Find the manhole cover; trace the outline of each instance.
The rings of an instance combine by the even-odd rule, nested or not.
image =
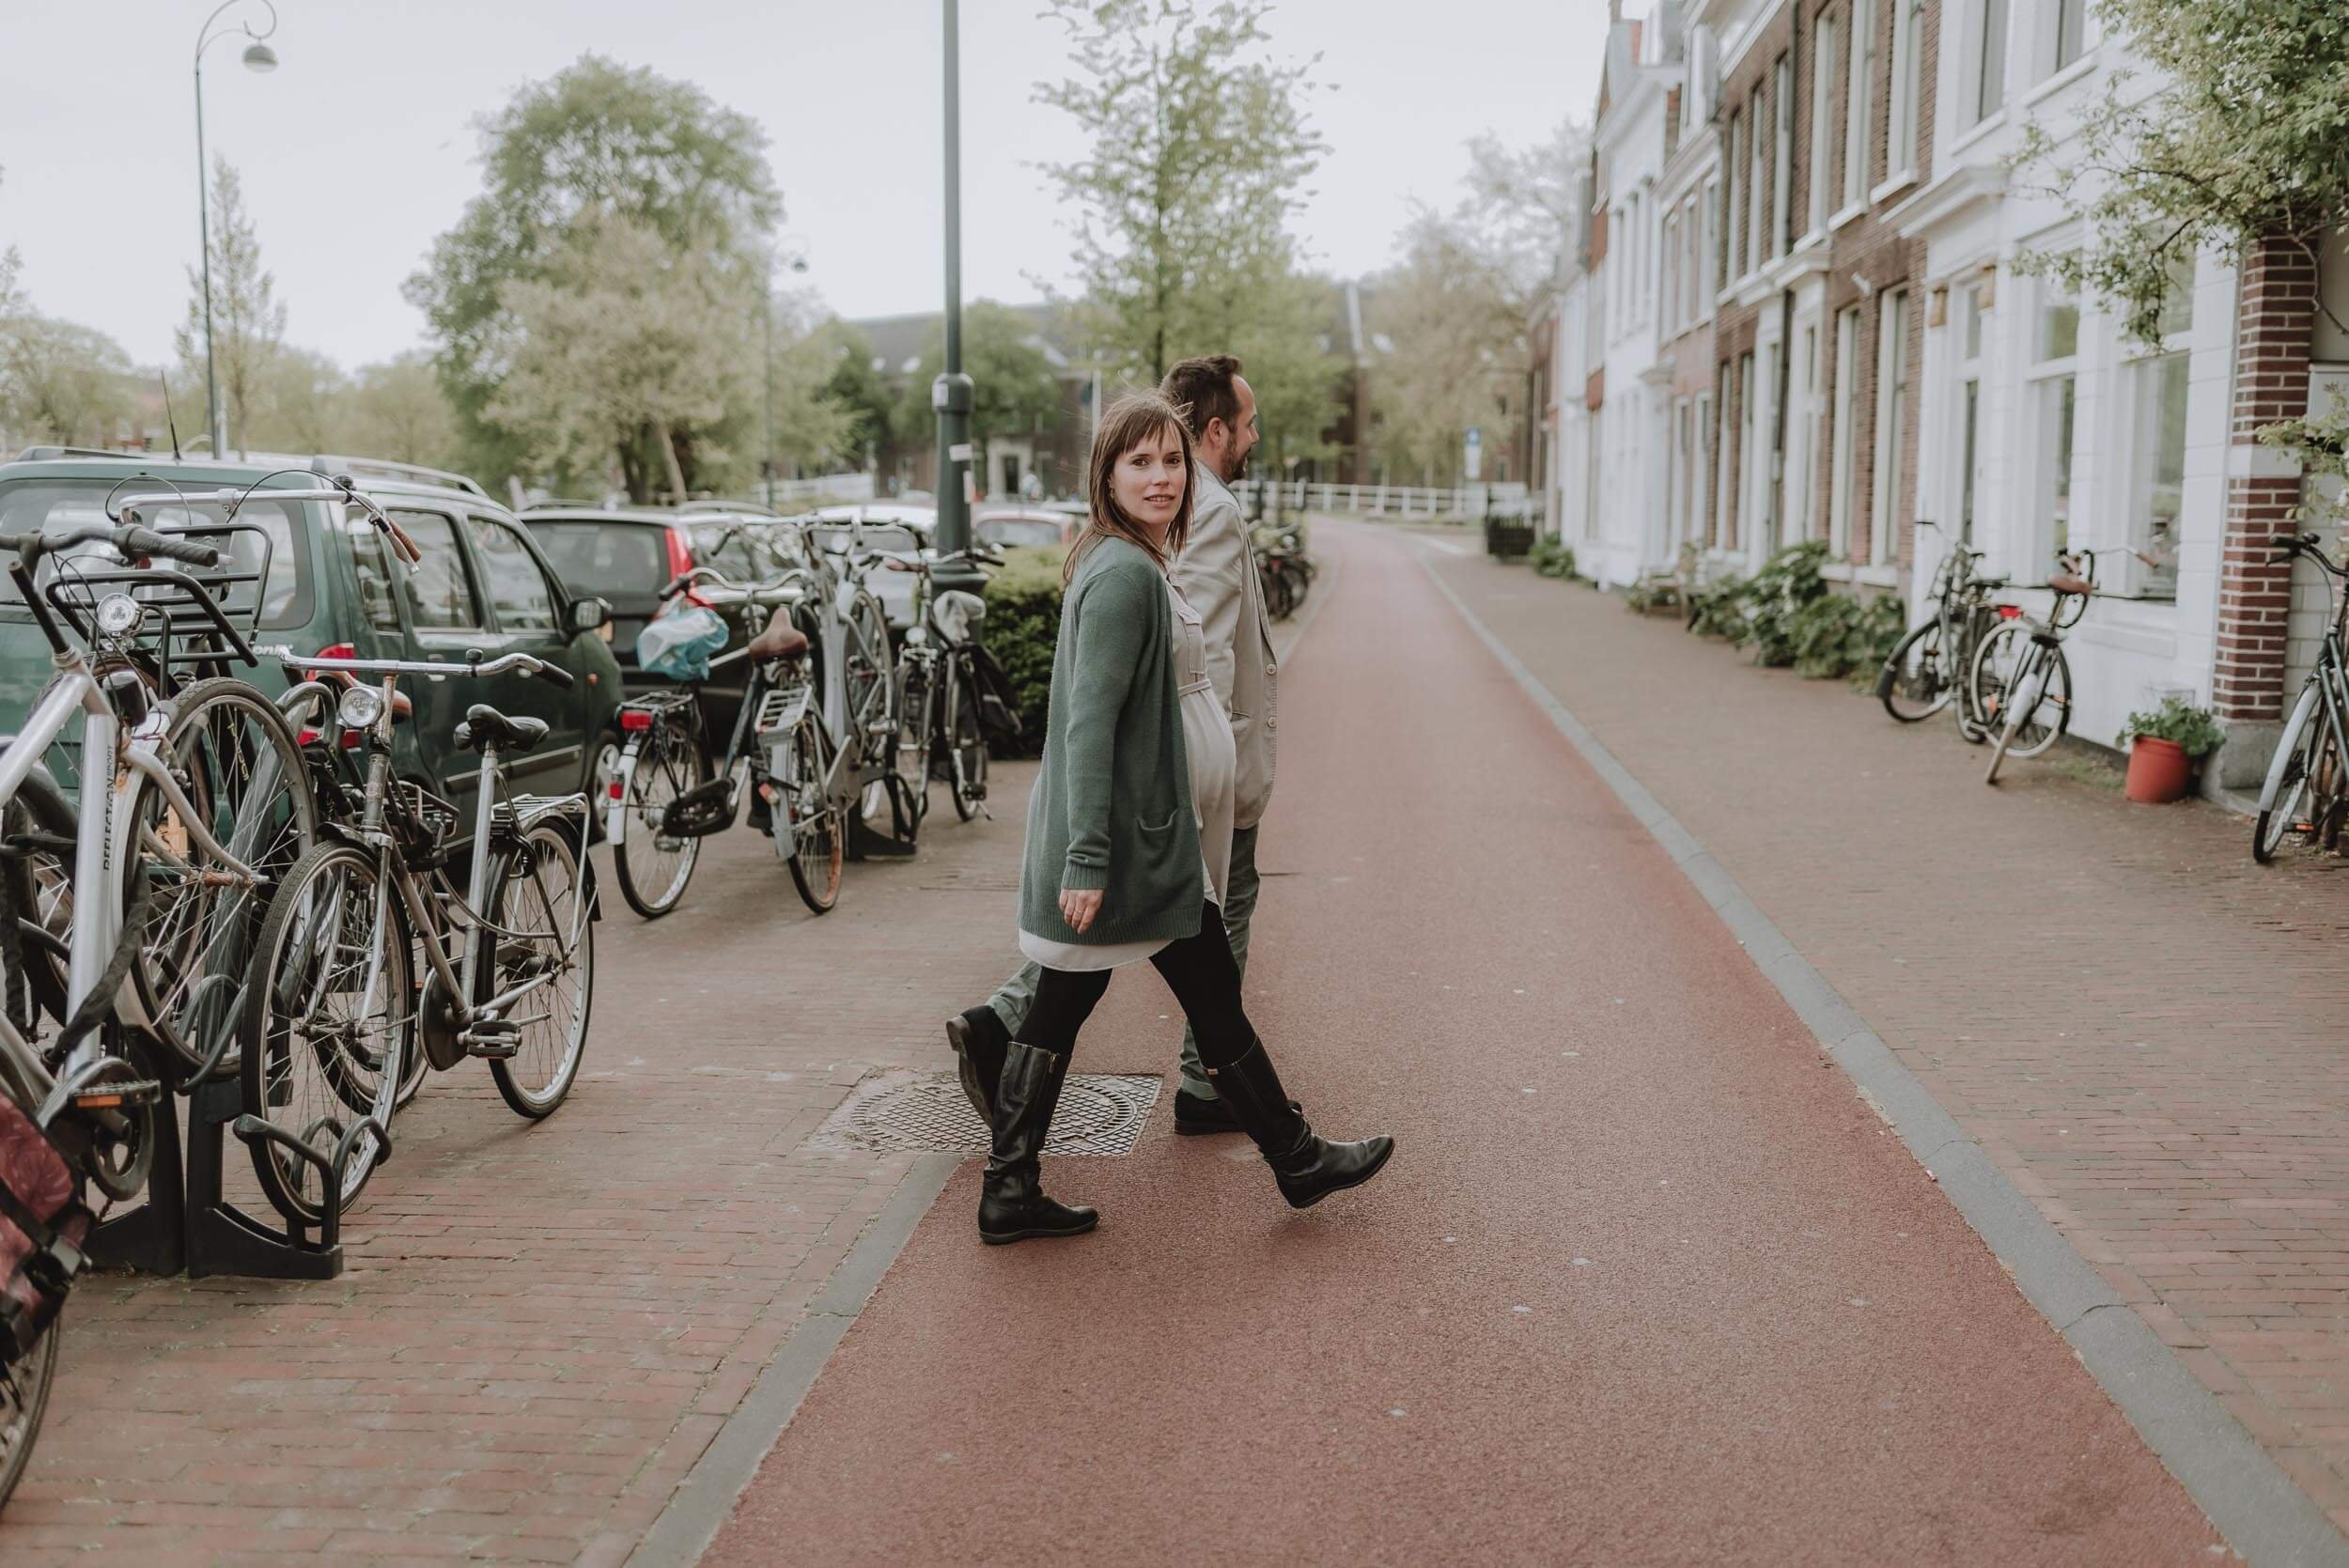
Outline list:
[[[842,1151],[917,1151],[984,1155],[990,1150],[989,1133],[965,1096],[956,1074],[925,1075],[900,1070],[873,1075],[861,1081],[811,1138],[813,1147]],[[1064,1087],[1045,1152],[1052,1156],[1116,1157],[1128,1154],[1158,1097],[1161,1079],[1154,1075],[1072,1075]]]

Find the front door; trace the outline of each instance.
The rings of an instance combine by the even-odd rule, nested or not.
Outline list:
[[[422,558],[412,570],[395,573],[408,625],[409,659],[464,666],[468,650],[481,648],[486,658],[493,647],[483,602],[454,515],[417,509],[393,511],[392,517],[415,543]],[[430,784],[460,808],[463,831],[470,833],[478,759],[454,747],[453,733],[471,704],[491,700],[487,682],[456,676],[440,680],[404,676],[400,687],[414,702],[414,721],[423,755],[429,762]]]
[[[489,608],[492,634],[489,657],[518,651],[560,667],[569,668],[569,640],[561,624],[562,598],[514,525],[479,514],[468,514],[466,527]],[[484,697],[510,717],[531,717],[547,721],[551,733],[535,750],[507,763],[508,774],[518,787],[547,793],[568,793],[580,787],[583,773],[584,735],[579,716],[588,708],[583,695],[563,690],[539,677],[516,672],[488,680]]]

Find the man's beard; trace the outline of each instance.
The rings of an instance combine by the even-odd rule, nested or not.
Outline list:
[[[1237,483],[1245,476],[1250,453],[1243,453],[1229,461],[1229,472],[1219,472],[1219,477],[1227,485]]]

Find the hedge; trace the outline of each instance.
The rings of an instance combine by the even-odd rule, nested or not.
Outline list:
[[[1018,755],[1038,755],[1043,747],[1061,601],[1061,574],[1065,550],[1053,547],[1007,548],[1004,565],[997,570],[983,592],[988,609],[983,624],[983,642],[1007,673],[1021,708],[1024,723]]]

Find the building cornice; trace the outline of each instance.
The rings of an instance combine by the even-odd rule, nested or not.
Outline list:
[[[1915,239],[1952,223],[1980,203],[2002,196],[2007,185],[2006,170],[1999,164],[1960,164],[1882,214],[1881,222],[1894,228],[1903,239]]]

